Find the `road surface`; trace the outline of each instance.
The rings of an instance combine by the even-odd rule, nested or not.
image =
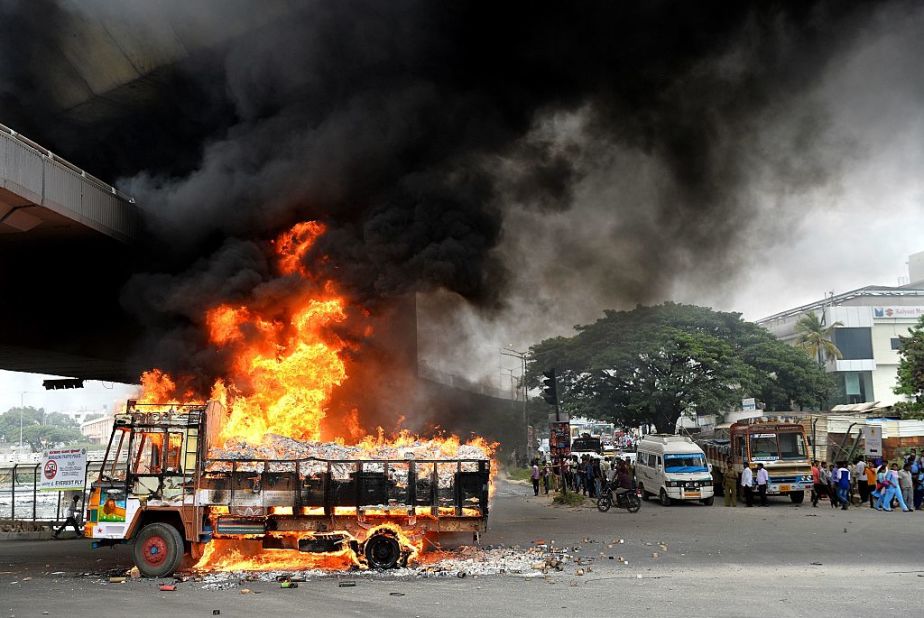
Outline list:
[[[282,590],[275,583],[229,581],[227,590],[205,590],[200,582],[180,583],[176,592],[159,592],[156,580],[138,580],[112,585],[100,572],[131,567],[128,547],[90,551],[85,540],[0,542],[0,612],[1,616],[122,617],[128,615],[211,616],[216,609],[222,617],[292,615],[365,616],[535,616],[548,613],[589,616],[642,613],[653,616],[813,616],[912,615],[924,605],[924,513],[882,513],[860,508],[845,511],[796,505],[776,497],[769,508],[686,505],[666,507],[646,502],[638,513],[554,507],[546,497],[532,498],[530,488],[501,482],[491,516],[491,530],[483,536],[483,544],[528,546],[540,540],[578,550],[577,555],[594,559],[588,572],[578,577],[576,564],[568,563],[564,571],[544,577],[509,575],[451,578],[358,577],[356,587],[339,588],[337,576],[313,579],[292,590]],[[626,543],[609,548],[610,542],[621,537]],[[621,556],[629,565],[608,558]],[[241,595],[242,586],[253,592]]]

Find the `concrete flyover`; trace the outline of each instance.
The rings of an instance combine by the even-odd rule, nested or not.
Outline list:
[[[0,369],[52,374],[89,379],[130,381],[138,374],[126,366],[126,348],[137,336],[137,326],[120,305],[120,290],[135,268],[136,240],[142,239],[140,210],[128,196],[7,127],[0,124],[0,310]]]
[[[84,234],[87,228],[124,242],[130,242],[137,236],[139,224],[138,211],[133,200],[116,189],[55,155],[41,146],[0,123],[0,234]]]

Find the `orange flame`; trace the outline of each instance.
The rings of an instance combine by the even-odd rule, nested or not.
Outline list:
[[[293,292],[282,305],[224,304],[210,308],[205,316],[208,339],[215,346],[230,353],[229,373],[212,384],[211,399],[221,402],[230,413],[213,447],[221,446],[232,439],[240,439],[255,445],[269,443],[266,434],[277,434],[303,441],[320,441],[332,394],[348,377],[342,356],[348,345],[333,332],[347,320],[347,302],[331,281],[317,282],[304,260],[325,229],[324,225],[311,221],[295,225],[273,241],[279,273],[292,277]],[[320,554],[300,552],[294,549],[266,549],[259,540],[217,538],[207,544],[196,567],[219,570],[340,569],[362,565],[363,560],[345,545],[341,551]],[[374,435],[367,435],[360,421],[358,409],[345,414],[337,442],[355,444],[365,456],[374,459],[420,442],[420,438],[404,430],[389,436],[380,428]],[[138,403],[200,403],[194,392],[161,370],[153,369],[142,374],[142,392]],[[353,539],[363,539],[384,526],[410,551],[412,561],[422,552],[422,539],[387,520],[374,529],[350,531]],[[456,435],[430,438],[426,450],[450,459],[459,453],[462,442]],[[497,446],[477,436],[465,444],[477,447],[488,458],[492,458]],[[492,465],[491,493],[497,465]]]

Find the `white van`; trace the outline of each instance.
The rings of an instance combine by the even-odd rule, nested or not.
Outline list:
[[[688,437],[668,434],[652,434],[644,436],[638,443],[637,459],[635,467],[637,483],[643,498],[647,500],[652,495],[657,495],[664,506],[670,505],[674,500],[697,500],[708,506],[714,503],[714,487],[712,475],[703,450]]]

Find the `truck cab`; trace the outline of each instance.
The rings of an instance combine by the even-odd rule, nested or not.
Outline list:
[[[699,441],[713,467],[713,475],[717,491],[721,491],[724,477],[730,474],[739,480],[745,464],[755,470],[758,462],[763,464],[769,475],[768,495],[788,495],[792,502],[798,504],[803,502],[806,491],[810,491],[812,487],[811,464],[809,459],[804,429],[801,424],[784,420],[761,417],[756,419],[748,419],[729,425],[721,425],[716,428],[715,436]],[[728,466],[727,459],[732,459],[732,464]]]

